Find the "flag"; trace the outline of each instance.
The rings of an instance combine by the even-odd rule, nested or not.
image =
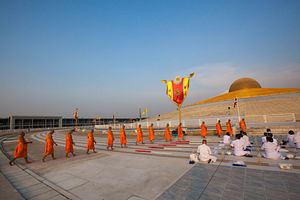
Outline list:
[[[236,98],[235,97],[233,107],[235,108],[236,107],[238,103],[238,99]]]
[[[146,107],[141,114],[143,115],[147,115],[148,111],[148,109]]]
[[[170,100],[179,106],[182,104],[187,95],[189,87],[189,77],[181,78],[178,76],[174,79],[176,80],[167,81],[167,90],[166,92]]]

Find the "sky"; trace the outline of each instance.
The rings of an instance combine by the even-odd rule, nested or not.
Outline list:
[[[139,108],[148,108],[150,117],[174,110],[175,106],[165,94],[165,85],[159,81],[163,79],[172,80],[176,75],[185,76],[194,71],[196,75],[191,79],[189,93],[184,103],[186,105],[226,92],[234,80],[243,77],[249,77],[257,79],[263,87],[300,87],[300,1],[280,0],[238,1],[162,0],[46,0],[42,1],[0,0],[0,117],[6,117],[10,114],[17,115],[58,115],[70,118],[74,109],[79,108],[79,117],[113,117],[137,117]]]

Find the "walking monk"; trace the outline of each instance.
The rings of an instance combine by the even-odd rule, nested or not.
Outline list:
[[[201,131],[201,136],[204,138],[206,138],[207,132],[207,128],[204,121],[203,120],[200,127]]]
[[[165,141],[167,142],[168,141],[172,141],[172,136],[170,130],[168,122],[165,129]]]
[[[66,144],[65,148],[66,154],[66,158],[70,157],[68,156],[70,152],[73,156],[73,157],[75,156],[73,146],[74,145],[76,144],[73,142],[72,133],[76,130],[74,129],[70,130],[66,133]]]
[[[226,123],[226,132],[227,132],[232,136],[233,135],[232,124],[231,126],[231,121],[229,118],[228,121]]]
[[[18,144],[14,152],[14,157],[9,163],[12,167],[13,162],[18,158],[24,158],[24,159],[27,164],[32,162],[30,162],[28,161],[27,150],[27,145],[28,143],[32,143],[30,140],[29,142],[23,137],[25,136],[25,132],[21,132],[18,137]]]
[[[141,142],[143,144],[144,144],[143,139],[143,134],[142,129],[140,123],[137,129],[137,132],[136,145]]]
[[[46,139],[45,148],[44,155],[42,159],[43,162],[45,162],[45,158],[49,155],[51,155],[53,160],[55,159],[54,154],[54,147],[53,149],[54,144],[57,146],[57,144],[58,143],[54,142],[53,137],[54,130],[51,130],[48,134],[47,132]]]
[[[108,128],[107,137],[107,149],[108,151],[110,147],[112,151],[113,150],[114,136],[113,135],[112,128],[110,127]]]
[[[89,154],[89,150],[93,150],[94,154],[95,152],[96,154],[95,147],[96,142],[94,138],[94,134],[92,133],[94,133],[94,129],[93,129],[88,133],[87,137],[88,139],[87,148],[87,152],[85,153]]]
[[[148,140],[149,140],[151,144],[153,144],[154,136],[153,123],[151,123],[151,124],[148,128]]]
[[[244,132],[246,132],[246,123],[244,117],[239,123],[240,125],[240,129]]]
[[[127,147],[127,141],[125,131],[125,126],[124,124],[120,130],[120,141],[121,147],[122,149],[124,144],[124,147]]]
[[[217,137],[221,137],[222,133],[222,127],[219,119],[218,122],[216,124],[216,134],[219,136]]]
[[[179,123],[177,130],[178,136],[177,135],[178,139],[184,140],[184,136],[182,128],[182,123]]]

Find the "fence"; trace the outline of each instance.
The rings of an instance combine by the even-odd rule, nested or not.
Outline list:
[[[292,122],[296,122],[296,118],[294,113],[284,113],[282,114],[259,115],[251,115],[241,116],[241,118],[244,118],[247,124],[266,123],[273,123]],[[193,128],[199,128],[200,125],[202,121],[205,121],[206,125],[209,126],[215,126],[217,120],[220,120],[222,125],[226,125],[227,120],[231,118],[231,121],[232,125],[237,124],[239,120],[237,116],[214,116],[212,117],[206,117],[195,119],[184,119],[183,118],[182,123],[184,127]],[[140,123],[143,128],[144,128],[149,126],[152,122],[154,127],[155,128],[164,128],[168,122],[171,128],[175,128],[178,124],[178,120],[153,121],[150,121],[144,120],[139,122],[133,123],[129,123],[125,124],[126,128],[132,129],[136,128]],[[114,128],[120,128],[123,124],[117,124],[95,125],[96,130],[97,129],[107,129],[110,125]]]

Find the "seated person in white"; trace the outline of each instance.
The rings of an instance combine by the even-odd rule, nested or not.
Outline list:
[[[273,141],[273,143],[277,146],[278,145],[278,141],[276,140],[271,132],[270,131],[267,135],[267,137],[272,137]]]
[[[231,141],[230,134],[231,133],[227,132],[226,133],[223,137],[223,143],[226,145],[230,145]]]
[[[235,138],[236,136],[236,139],[235,140],[231,142],[231,147],[235,148],[234,149],[234,155],[237,156],[250,156],[250,151],[245,151],[244,148],[244,142],[245,141],[241,140],[242,135],[240,134],[236,134]]]
[[[217,158],[216,157],[211,155],[212,154],[211,151],[210,147],[207,145],[207,141],[205,140],[203,140],[201,145],[198,146],[198,148],[197,152],[199,155],[199,160],[202,161],[210,163],[211,162],[216,162]]]
[[[251,148],[250,140],[249,142],[249,137],[248,137],[246,132],[242,132],[242,136],[241,140],[245,141],[244,142],[244,146],[245,144],[244,149],[245,149],[250,146]]]
[[[293,147],[292,148],[296,146],[295,143],[294,139],[295,135],[294,136],[294,131],[290,130],[288,133],[287,139],[286,143],[287,141],[287,146],[289,147]]]
[[[297,133],[294,138],[294,143],[295,141],[296,148],[300,148],[300,132],[297,132]]]
[[[266,137],[268,133],[266,132],[264,132],[264,135],[261,139],[261,144],[263,145],[266,141]]]
[[[264,145],[260,148],[266,152],[262,154],[263,157],[271,159],[276,160],[280,158],[284,159],[284,157],[282,157],[280,151],[279,153],[280,148],[281,147],[277,145],[273,142],[273,138],[269,136],[268,135],[266,139],[267,141],[267,142],[263,144]]]

